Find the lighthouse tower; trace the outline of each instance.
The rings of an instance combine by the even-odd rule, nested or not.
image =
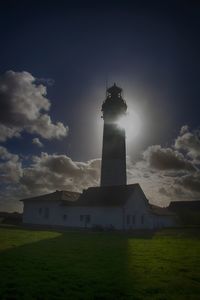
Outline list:
[[[103,102],[102,109],[103,116],[102,117],[104,121],[103,138],[102,160],[101,173],[101,186],[126,185],[126,154],[125,133],[125,129],[119,126],[118,122],[126,113],[127,107],[126,103],[122,97],[122,89],[115,85],[107,89],[106,96],[106,100]]]

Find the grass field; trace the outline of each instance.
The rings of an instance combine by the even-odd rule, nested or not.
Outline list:
[[[162,300],[177,299],[200,299],[200,234],[198,229],[176,229],[164,230],[151,234],[135,235],[118,233],[90,232],[78,232],[40,231],[16,228],[6,228],[0,227],[0,299],[7,299],[11,300],[18,299],[23,300],[42,299],[63,299],[67,300],[74,299],[93,299],[97,300],[104,299],[158,299]]]

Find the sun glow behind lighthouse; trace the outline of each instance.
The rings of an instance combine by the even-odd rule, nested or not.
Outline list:
[[[129,110],[126,115],[122,116],[117,122],[117,125],[121,128],[125,129],[126,135],[127,140],[129,141],[136,137],[140,134],[141,130],[141,120],[139,116],[135,111],[131,110]]]

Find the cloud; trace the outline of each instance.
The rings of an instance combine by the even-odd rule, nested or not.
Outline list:
[[[76,161],[64,154],[51,154],[43,152],[39,155],[29,157],[29,160],[23,160],[21,156],[11,153],[4,147],[0,147],[0,171],[1,187],[5,186],[4,190],[0,188],[0,202],[5,206],[6,199],[11,203],[17,203],[17,199],[19,199],[52,192],[56,190],[72,190],[80,192],[90,186],[98,186],[100,179],[101,159],[95,159],[84,162]],[[179,149],[175,149],[174,145],[165,148],[160,145],[154,145],[147,148],[143,154],[143,159],[133,162],[130,157],[127,157],[127,171],[128,183],[140,183],[147,197],[152,203],[163,206],[167,206],[170,201],[183,199],[187,200],[200,198],[200,176],[199,165],[186,154],[183,150],[182,154]],[[189,129],[185,127],[182,131],[182,134],[186,134]],[[37,143],[39,139],[35,138]]]
[[[179,150],[185,150],[188,156],[195,160],[200,160],[200,134],[199,130],[196,130],[192,132],[189,131],[189,127],[186,125],[181,128],[180,135],[176,138],[174,147]]]
[[[18,155],[10,153],[5,147],[1,146],[0,147],[0,159],[4,161],[5,160],[13,160],[17,161],[19,157]]]
[[[68,131],[68,128],[64,126],[61,122],[57,122],[56,124],[53,124],[49,115],[45,114],[41,115],[40,116],[38,119],[26,126],[26,130],[31,133],[35,133],[40,134],[40,136],[46,139],[50,139],[55,138],[59,139],[67,135]]]
[[[166,188],[162,186],[162,188],[161,186],[158,190],[159,193],[163,195],[168,197],[172,195],[171,194],[170,191],[166,189]]]
[[[195,171],[196,169],[192,162],[186,159],[183,154],[171,148],[163,148],[159,145],[149,146],[143,153],[143,156],[146,161],[149,165],[149,167],[154,168],[158,170],[178,170]]]
[[[0,77],[0,141],[6,141],[6,139],[19,136],[24,130],[30,133],[36,133],[44,138],[49,139],[57,138],[57,139],[65,137],[68,133],[68,127],[64,125],[61,122],[53,123],[50,116],[46,113],[50,110],[50,100],[46,97],[47,93],[46,87],[42,84],[36,84],[36,78],[27,72],[20,72],[8,71]]]
[[[14,127],[10,128],[0,123],[0,142],[4,142],[8,139],[14,137],[20,137],[20,133],[21,129],[16,127]]]
[[[193,174],[188,174],[179,178],[176,178],[176,179],[175,183],[183,187],[183,188],[193,192],[199,193],[199,197],[200,195],[200,172],[197,172]]]
[[[50,155],[46,153],[41,153],[41,155],[32,157],[32,165],[23,169],[23,175],[20,179],[20,183],[27,194],[31,195],[32,193],[36,194],[53,191],[57,189],[72,190],[77,191],[81,191],[85,188],[98,185],[99,181],[100,173],[100,160],[96,159],[85,162],[76,162],[71,159],[65,155],[60,155],[54,154]]]
[[[189,127],[186,125],[181,128],[180,133],[171,147],[163,147],[160,145],[154,145],[147,148],[143,153],[143,160],[138,161],[134,164],[129,164],[127,167],[129,183],[138,182],[141,184],[149,199],[156,204],[167,205],[170,201],[184,199],[190,200],[200,198],[200,179],[199,162],[198,158],[200,153],[199,148],[199,130],[194,130],[193,132],[189,131]]]
[[[189,195],[183,188],[178,186],[173,183],[172,185],[163,186],[158,189],[158,191],[163,197],[163,195],[172,200],[189,199],[191,199],[191,194]]]
[[[151,193],[154,189],[153,199],[161,199],[155,191],[155,185],[157,188],[157,192],[160,194],[163,204],[167,198],[168,201],[184,199],[190,200],[191,199],[195,199],[200,197],[200,175],[198,158],[200,154],[199,141],[199,131],[197,130],[190,132],[189,127],[186,125],[181,127],[180,133],[171,147],[167,147],[165,148],[160,145],[154,145],[147,148],[143,153],[143,161],[135,163],[137,167],[138,165],[142,171],[141,177],[143,182],[148,186],[148,193]],[[147,174],[148,182],[145,179],[144,174]],[[151,171],[156,171],[156,173],[151,173]]]
[[[23,165],[22,159],[17,155],[11,153],[4,147],[0,147],[0,207],[10,207],[9,203],[11,203],[15,209],[19,209],[21,204],[17,203],[19,199],[52,192],[58,189],[61,190],[71,190],[80,192],[84,189],[90,186],[95,186],[99,185],[101,159],[94,159],[84,162],[80,162],[74,161],[69,157],[65,155],[42,153],[38,156],[32,156],[30,163],[27,166],[27,162]]]
[[[1,159],[0,166],[0,178],[1,184],[6,183],[13,183],[11,184],[18,182],[20,178],[22,175],[22,166],[21,161],[18,155],[10,153],[5,147],[0,146],[0,161]]]
[[[38,139],[40,138],[33,138],[32,140],[32,144],[37,145],[39,147],[43,147],[44,146],[43,143]]]

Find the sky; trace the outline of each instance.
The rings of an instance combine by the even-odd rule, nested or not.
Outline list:
[[[66,189],[80,191],[85,188],[99,184],[102,143],[103,121],[101,117],[101,106],[105,98],[106,88],[116,82],[123,90],[123,96],[128,106],[128,113],[126,125],[127,139],[127,167],[128,183],[139,182],[144,190],[147,197],[154,204],[165,206],[172,200],[191,200],[200,198],[200,173],[199,169],[200,147],[199,115],[200,107],[199,95],[200,91],[199,79],[200,67],[200,4],[196,1],[14,1],[2,1],[0,15],[1,56],[0,67],[0,210],[14,211],[23,209],[19,199],[55,191],[57,189]]]

